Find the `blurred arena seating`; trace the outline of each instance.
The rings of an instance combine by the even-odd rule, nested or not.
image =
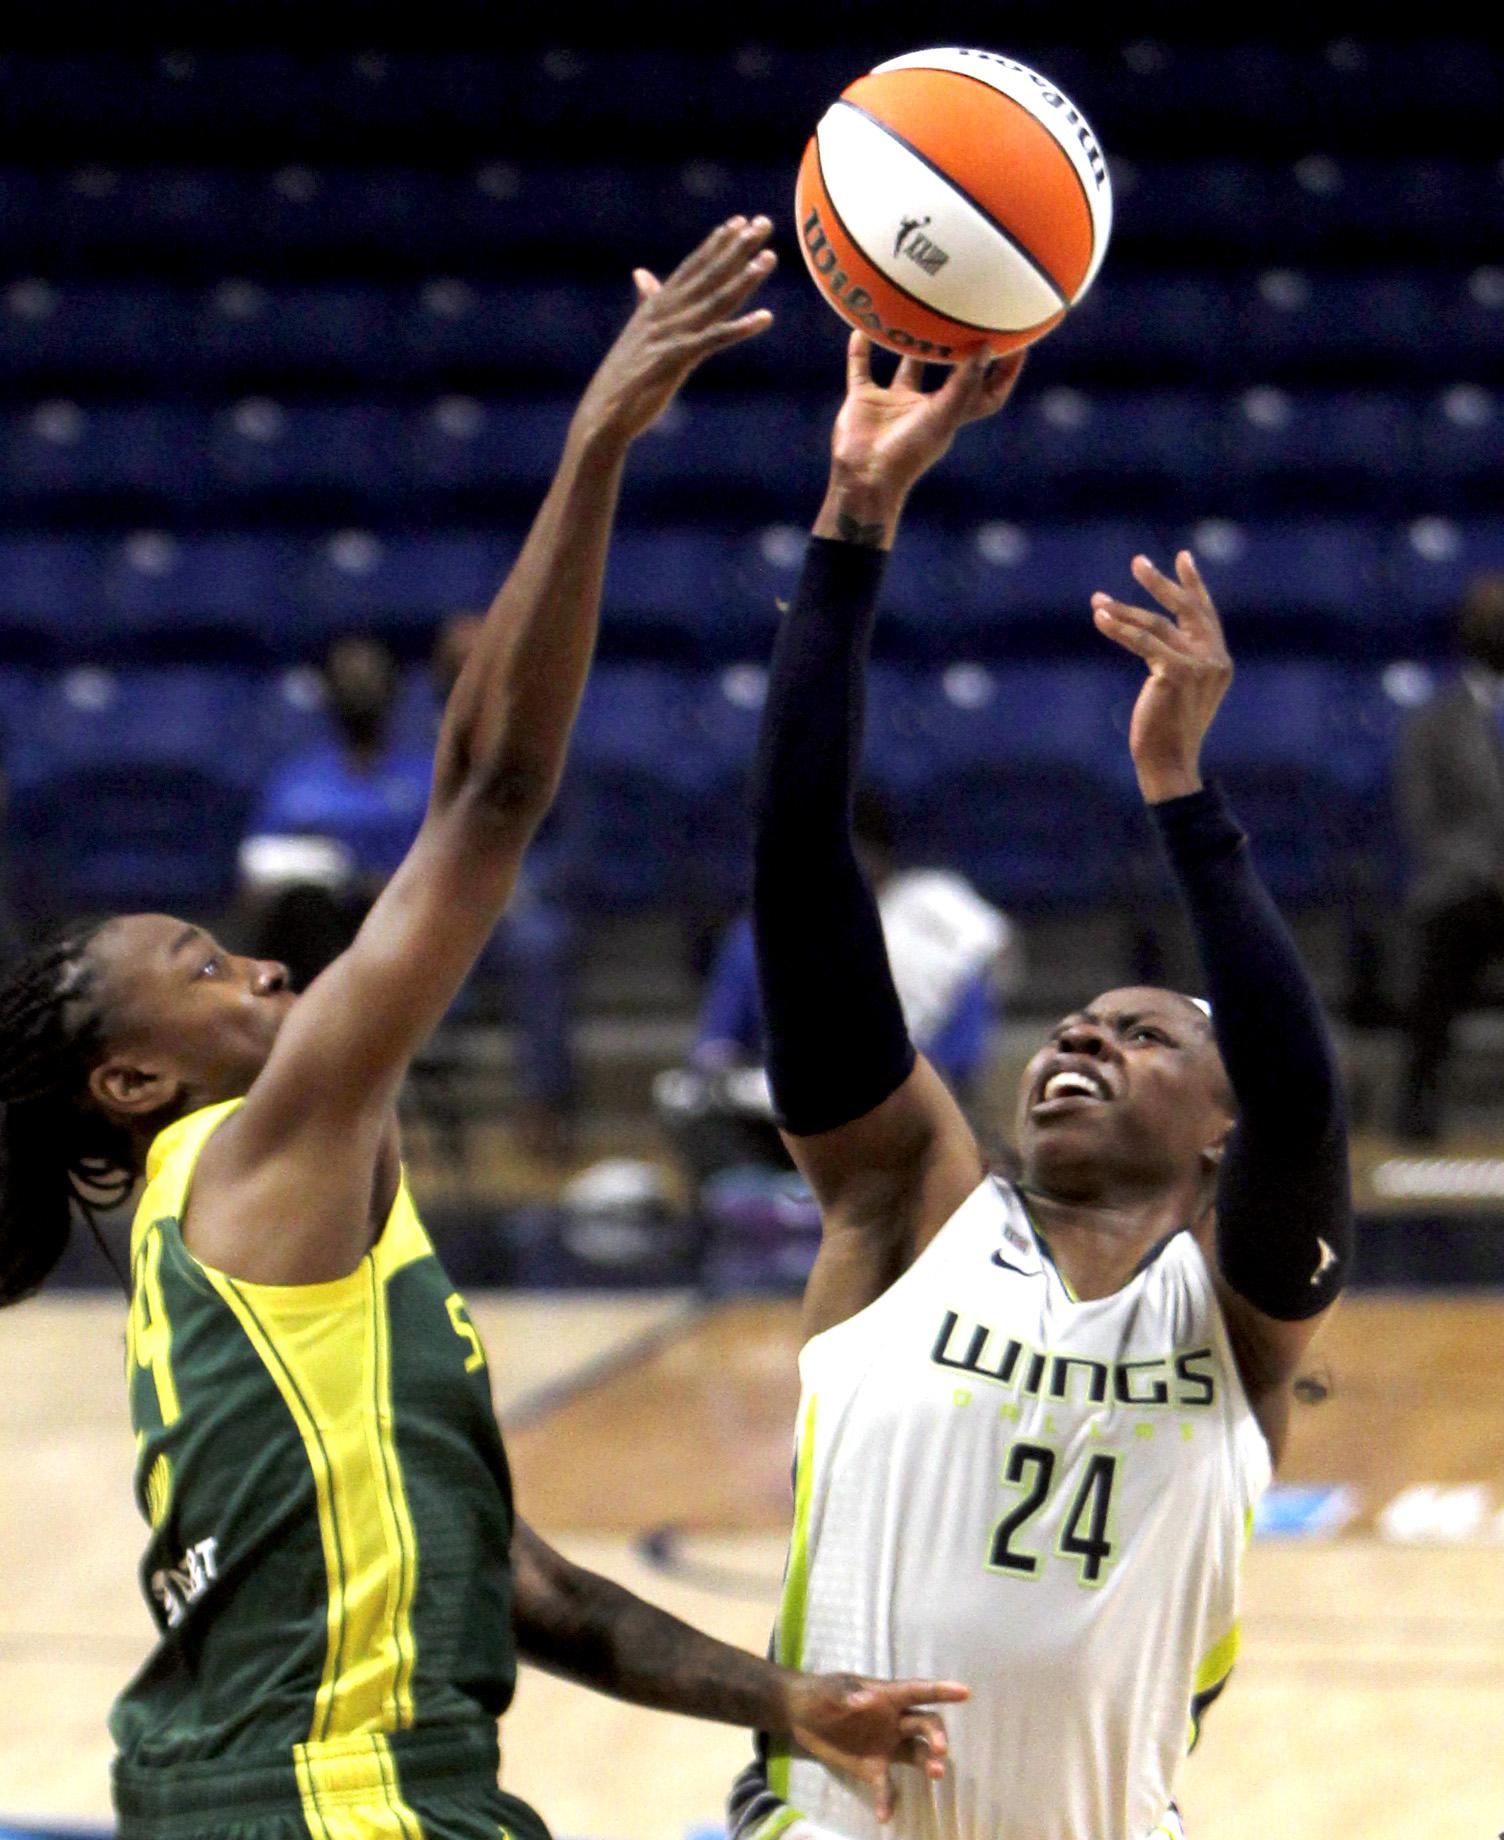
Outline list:
[[[635,455],[609,581],[602,668],[590,687],[552,851],[563,891],[585,912],[735,904],[746,850],[740,803],[768,643],[820,490],[826,418],[839,385],[842,331],[802,276],[788,217],[797,150],[825,104],[856,72],[915,37],[897,6],[768,9],[751,44],[684,5],[663,8],[657,49],[603,20],[588,43],[547,42],[537,19],[499,52],[479,5],[443,0],[424,10],[321,7],[317,29],[289,6],[223,8],[208,48],[195,13],[166,4],[66,42],[41,6],[22,5],[0,80],[0,702],[21,893],[32,908],[148,897],[206,910],[225,898],[237,825],[258,775],[316,721],[305,670],[337,631],[378,630],[416,672],[445,613],[482,604],[503,575],[558,452],[574,396],[629,305],[629,267],[670,262],[722,213],[764,208],[782,219],[775,332],[711,366]],[[1471,572],[1504,566],[1499,460],[1504,417],[1504,173],[1496,137],[1504,58],[1497,40],[1358,37],[1316,8],[1254,42],[1216,42],[1199,11],[1149,5],[1138,37],[1055,43],[1049,9],[1025,3],[1010,14],[1005,46],[1053,75],[1085,105],[1112,156],[1119,218],[1105,272],[1088,302],[1034,357],[1016,412],[963,445],[920,496],[890,570],[871,758],[923,852],[965,866],[989,895],[1022,912],[1132,901],[1138,830],[1123,738],[1136,678],[1091,633],[1086,595],[1126,585],[1129,556],[1191,542],[1222,600],[1242,670],[1214,748],[1289,904],[1326,909],[1398,879],[1385,785],[1394,727],[1448,647],[1450,610]],[[991,11],[961,9],[978,43],[1004,32]]]

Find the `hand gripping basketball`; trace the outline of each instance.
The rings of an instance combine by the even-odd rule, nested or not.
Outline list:
[[[773,228],[768,218],[734,216],[716,228],[662,283],[646,269],[638,268],[633,277],[639,298],[637,308],[598,369],[582,400],[578,420],[587,431],[631,441],[661,414],[692,371],[710,354],[763,332],[773,321],[768,309],[740,310],[777,264],[775,254],[765,246]]]
[[[1202,743],[1234,674],[1218,613],[1189,550],[1180,551],[1176,559],[1176,580],[1163,575],[1144,555],[1132,559],[1133,576],[1166,610],[1161,614],[1126,604],[1100,591],[1091,598],[1097,630],[1144,661],[1150,674],[1137,699],[1130,726],[1130,749],[1143,797],[1153,804],[1200,789],[1200,755]]]
[[[925,365],[918,359],[904,358],[886,388],[874,381],[871,365],[871,341],[861,333],[852,333],[848,342],[847,393],[832,435],[833,466],[874,483],[879,480],[905,492],[947,452],[961,426],[997,412],[1009,398],[1025,363],[1023,352],[995,360],[985,350],[953,368],[939,389],[924,390]]]

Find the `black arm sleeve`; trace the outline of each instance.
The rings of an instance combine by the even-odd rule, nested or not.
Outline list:
[[[1247,841],[1219,788],[1209,785],[1197,793],[1150,807],[1191,921],[1206,981],[1215,1034],[1236,1101],[1238,1121],[1225,1152],[1219,1176],[1217,1246],[1222,1273],[1234,1290],[1270,1317],[1298,1321],[1331,1304],[1347,1277],[1353,1245],[1345,1102],[1335,1055],[1320,1004],[1291,937],[1250,859]]]
[[[858,864],[851,835],[851,813],[862,745],[864,677],[885,557],[883,551],[817,538],[811,541],[797,590],[777,636],[754,773],[754,923],[773,1100],[785,1129],[801,1136],[833,1129],[865,1114],[901,1085],[916,1060],[891,975],[876,902]]]

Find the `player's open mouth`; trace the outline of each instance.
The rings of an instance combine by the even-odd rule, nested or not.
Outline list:
[[[1075,1105],[1102,1103],[1112,1097],[1105,1078],[1094,1072],[1081,1069],[1063,1069],[1050,1074],[1044,1082],[1032,1108],[1035,1114],[1052,1113],[1056,1108],[1067,1109]]]

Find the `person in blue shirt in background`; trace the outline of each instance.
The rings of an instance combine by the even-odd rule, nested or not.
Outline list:
[[[285,763],[267,780],[241,853],[245,922],[255,955],[283,961],[300,990],[348,946],[373,901],[408,851],[427,807],[439,713],[480,626],[477,617],[459,614],[444,626],[435,649],[432,684],[405,684],[393,654],[379,639],[355,633],[332,643],[323,666],[326,736]],[[570,929],[567,916],[525,879],[481,959],[481,972],[502,995],[505,1012],[518,1026],[522,1140],[537,1154],[560,1157],[566,1148],[574,1091],[569,1022]]]

